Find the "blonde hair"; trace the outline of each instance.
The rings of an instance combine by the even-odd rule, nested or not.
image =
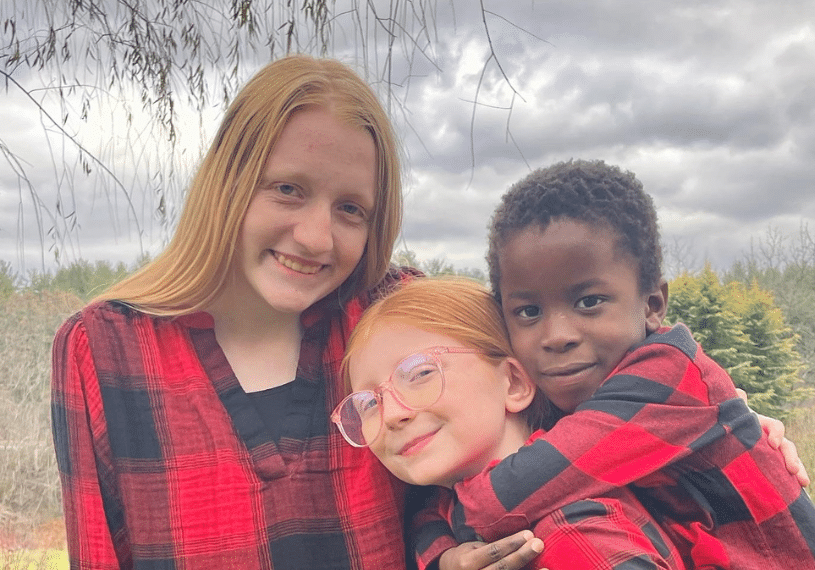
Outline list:
[[[350,392],[349,362],[373,334],[385,327],[398,323],[450,337],[468,347],[479,350],[488,359],[495,362],[514,356],[500,306],[486,287],[471,279],[456,277],[438,277],[413,279],[371,305],[365,312],[351,334],[341,366],[346,392]],[[527,421],[533,428],[538,427],[543,416],[545,397],[538,389],[535,399],[525,412]]]
[[[265,165],[290,117],[304,108],[327,107],[338,119],[370,132],[375,144],[378,191],[368,230],[368,238],[362,260],[339,290],[339,302],[381,281],[387,270],[402,218],[401,175],[398,144],[387,115],[371,88],[347,66],[335,60],[293,54],[266,65],[239,92],[229,107],[214,140],[190,186],[176,231],[167,248],[153,261],[94,300],[119,300],[153,315],[176,315],[198,311],[210,304],[220,292],[227,278],[242,221]]]

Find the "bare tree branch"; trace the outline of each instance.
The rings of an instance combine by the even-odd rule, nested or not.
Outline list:
[[[42,119],[46,148],[59,139],[77,152],[50,148],[54,181],[46,188],[24,176],[18,177],[35,207],[38,225],[51,218],[54,226],[38,230],[54,242],[54,252],[66,251],[75,240],[79,248],[79,228],[89,225],[75,205],[89,191],[104,190],[113,227],[120,232],[117,214],[136,228],[140,250],[156,219],[163,236],[169,236],[175,223],[190,163],[198,158],[179,139],[190,124],[179,125],[179,113],[197,112],[200,124],[213,107],[223,109],[260,58],[263,62],[291,51],[352,57],[362,62],[365,78],[379,89],[390,113],[422,143],[422,135],[412,126],[409,99],[418,68],[439,74],[446,72],[436,51],[443,40],[436,29],[439,0],[232,0],[224,3],[205,0],[8,0],[0,3],[0,71],[6,87],[21,91]],[[511,93],[506,128],[507,138],[520,151],[509,126],[515,99],[521,96],[495,51],[487,18],[507,19],[487,9],[480,3],[484,41],[490,50],[472,100],[470,158],[475,167],[474,132],[477,106],[483,104],[484,80],[492,59]],[[111,107],[119,113],[109,141],[101,141],[97,152],[87,142],[90,125]],[[4,141],[3,159],[13,172],[22,172],[10,139]],[[142,112],[151,118],[147,128],[135,125]],[[455,15],[455,0],[440,3]],[[44,85],[33,84],[40,76]],[[116,213],[123,200],[123,213]]]

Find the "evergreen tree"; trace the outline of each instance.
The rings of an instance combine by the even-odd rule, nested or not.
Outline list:
[[[676,278],[669,287],[670,294],[666,321],[673,323],[681,322],[687,325],[709,356],[728,371],[738,387],[749,383],[748,377],[751,372],[749,361],[740,354],[745,344],[745,336],[735,315],[726,307],[725,290],[709,265],[697,276],[687,273]]]
[[[698,275],[684,273],[671,282],[666,323],[682,322],[687,325],[707,354],[730,374],[736,386],[748,392],[751,407],[761,413],[779,418],[787,417],[788,404],[806,397],[809,392],[800,387],[801,358],[795,349],[795,336],[784,322],[781,312],[775,305],[771,294],[761,288],[755,283],[748,287],[735,282],[724,286],[709,265]]]
[[[734,282],[730,283],[727,288],[729,306],[733,308],[740,321],[748,342],[743,347],[743,354],[749,358],[751,367],[755,372],[748,377],[749,383],[741,387],[751,395],[750,402],[752,407],[766,409],[783,409],[788,401],[800,400],[808,396],[810,391],[800,386],[801,358],[795,348],[797,337],[785,322],[781,311],[775,304],[771,293],[759,287],[755,279],[748,288],[744,283]]]

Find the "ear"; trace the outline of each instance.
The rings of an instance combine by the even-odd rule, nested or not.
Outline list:
[[[646,333],[650,334],[656,331],[661,325],[666,315],[668,298],[668,282],[663,278],[661,278],[656,289],[648,294],[645,299],[646,305]]]
[[[506,411],[512,413],[520,413],[527,409],[532,403],[536,393],[537,388],[521,365],[519,361],[513,358],[505,358],[504,365],[508,382],[508,388],[506,398]]]

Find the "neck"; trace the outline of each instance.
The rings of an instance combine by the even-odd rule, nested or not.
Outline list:
[[[282,385],[293,380],[297,372],[302,334],[300,315],[296,313],[282,313],[269,309],[265,311],[249,310],[236,300],[220,297],[207,309],[213,317],[216,338],[243,389],[247,392],[254,392]]]
[[[524,445],[531,435],[532,431],[528,425],[525,418],[518,414],[508,414],[505,431],[499,451],[499,456],[495,459],[503,459],[519,450]]]

